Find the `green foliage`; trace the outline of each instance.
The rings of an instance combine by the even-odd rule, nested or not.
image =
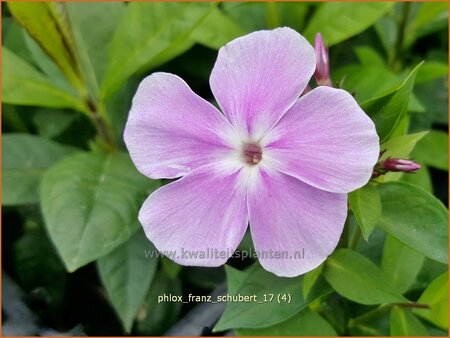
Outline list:
[[[401,294],[405,293],[411,286],[414,282],[423,264],[425,257],[413,249],[412,249],[398,240],[391,236],[387,236],[384,246],[381,267],[388,279],[390,284]]]
[[[401,302],[408,301],[400,295],[389,282],[387,278],[381,270],[373,263],[368,259],[354,251],[347,249],[339,249],[332,254],[328,259],[325,265],[323,273],[326,280],[334,289],[343,296],[351,300],[359,303],[368,305]]]
[[[382,56],[368,46],[363,46],[355,48],[354,52],[360,63],[353,63],[338,69],[332,74],[333,78],[342,88],[354,93],[357,101],[362,102],[380,95],[396,86],[402,79],[402,75],[394,73],[388,66]]]
[[[235,38],[236,38],[245,34],[245,30],[241,27],[228,16],[223,14],[219,9],[215,8],[207,15],[202,24],[197,27],[192,33],[192,39],[206,46],[214,49],[218,49]]]
[[[413,152],[412,156],[422,163],[438,169],[448,171],[448,134],[441,131],[437,131],[433,130],[420,141],[417,145]]]
[[[3,134],[2,159],[2,175],[3,179],[2,192],[2,205],[8,206],[29,204],[39,202],[39,188],[42,177],[49,167],[75,150],[74,148],[61,145],[44,138],[27,134],[14,134]]]
[[[355,15],[355,9],[354,4],[341,2],[331,2],[321,4],[317,9],[308,25],[303,33],[309,41],[313,41],[314,37],[317,32],[321,32],[328,45],[332,45],[340,42],[350,37],[359,33],[370,26],[378,20],[391,8],[393,4],[388,2],[378,3],[368,2],[359,4],[358,9],[358,15]]]
[[[159,258],[148,255],[148,251],[155,251],[154,247],[145,236],[142,231],[139,231],[126,242],[108,254],[100,258],[97,263],[99,274],[103,284],[108,292],[112,303],[123,323],[126,333],[130,332],[135,317],[147,294],[151,282],[155,274]]]
[[[385,151],[381,158],[384,159],[391,157],[408,158],[418,142],[428,133],[426,132],[422,132],[418,133],[411,134],[398,136],[390,139],[386,142],[381,145],[382,151]]]
[[[379,306],[379,307],[369,311],[355,318],[350,319],[348,325],[350,334],[354,336],[389,336],[390,327],[389,306]]]
[[[28,230],[28,232],[19,238],[14,247],[14,261],[17,266],[17,272],[20,284],[22,288],[27,291],[37,291],[40,289],[42,293],[47,295],[49,309],[55,317],[57,311],[60,309],[64,301],[68,280],[64,267],[54,250],[51,243],[43,230],[35,225]]]
[[[72,271],[105,255],[124,242],[139,228],[137,216],[140,205],[149,192],[159,186],[157,181],[150,181],[138,173],[127,155],[120,153],[107,155],[92,153],[81,153],[70,156],[59,162],[48,170],[43,178],[41,190],[42,211],[49,234],[64,262],[68,270]]]
[[[414,313],[443,329],[448,329],[448,271],[447,271],[435,279],[425,290],[418,300],[419,303],[425,304],[429,305],[429,309],[414,309]]]
[[[392,133],[399,122],[406,113],[410,95],[411,95],[415,77],[421,64],[420,64],[414,68],[403,82],[385,94],[375,98],[366,101],[361,104],[361,106],[366,113],[374,120],[378,133],[382,142],[387,140]]]
[[[320,278],[322,273],[323,265],[323,264],[311,271],[305,274],[303,278],[303,296],[306,300],[307,299],[315,284],[320,282]]]
[[[76,41],[81,67],[86,75],[92,91],[98,96],[98,86],[103,79],[107,64],[104,60],[107,60],[112,38],[114,34],[126,8],[124,3],[94,3],[67,3],[67,13],[72,26],[78,28],[73,30],[74,40]],[[103,13],[108,13],[107,17]]]
[[[236,330],[237,335],[242,336],[320,336],[337,336],[337,334],[333,327],[323,318],[317,313],[306,308],[290,318],[290,319],[276,325],[264,328],[252,329],[240,329]]]
[[[430,172],[426,166],[422,165],[420,170],[416,172],[413,174],[401,174],[400,180],[403,182],[409,183],[417,186],[433,194],[433,190]]]
[[[4,46],[2,49],[2,98],[4,103],[20,105],[34,105],[53,108],[70,108],[78,110],[84,110],[83,105],[77,97],[67,92],[36,69]]]
[[[302,277],[290,278],[283,278],[277,277],[263,269],[257,262],[251,267],[243,272],[236,271],[232,268],[227,266],[226,270],[227,274],[228,293],[232,295],[256,295],[257,301],[241,302],[234,302],[228,303],[225,311],[221,318],[214,328],[214,331],[221,331],[232,328],[258,328],[271,326],[287,319],[306,307],[309,303],[318,297],[329,293],[329,288],[322,283],[317,285],[308,294],[306,300],[302,295]],[[286,299],[282,299],[283,295],[288,295],[291,297],[290,302]]]
[[[136,332],[141,335],[147,336],[156,335],[161,335],[166,332],[178,317],[182,304],[179,302],[162,302],[158,300],[158,297],[165,295],[173,295],[178,296],[182,295],[181,283],[178,279],[170,277],[164,270],[159,270],[154,278],[145,300],[139,310],[134,327]]]
[[[128,5],[126,10],[111,42],[110,51],[104,79],[101,85],[101,98],[108,98],[131,76],[137,72],[152,68],[166,62],[190,48],[194,44],[190,38],[192,33],[212,9],[213,5],[206,3],[188,3],[184,4],[159,2],[150,2],[146,3],[136,2]]]
[[[79,63],[78,57],[65,6],[59,3],[48,3],[42,2],[30,3],[25,6],[19,3],[12,2],[8,4],[8,8],[15,18],[29,33],[39,44],[53,60],[67,77],[70,83],[83,94],[83,77]]]
[[[305,23],[306,15],[309,9],[310,4],[306,3],[296,3],[296,4],[285,2],[262,3],[260,2],[225,2],[222,4],[224,13],[236,23],[246,32],[250,32],[263,29],[270,29],[283,26],[288,26],[300,31]]]
[[[373,184],[369,183],[363,187],[349,194],[348,200],[350,208],[355,216],[359,226],[365,239],[368,240],[370,235],[379,219],[381,218],[381,202],[379,194],[376,188]]]
[[[380,185],[379,188],[382,204],[382,217],[378,225],[385,231],[405,244],[426,256],[439,262],[444,263],[448,263],[448,211],[439,200],[427,192],[415,186],[404,183],[391,182]]]
[[[58,136],[67,129],[70,125],[75,119],[75,115],[71,113],[66,111],[52,110],[37,110],[33,117],[33,121],[36,127],[39,134],[40,135],[47,138],[54,138]]]
[[[428,336],[429,334],[427,330],[423,324],[413,315],[409,309],[404,309],[397,307],[393,307],[391,311],[391,336]]]

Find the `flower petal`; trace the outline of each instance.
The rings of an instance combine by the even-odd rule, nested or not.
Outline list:
[[[261,265],[267,270],[272,272],[279,276],[292,277],[305,273],[320,265],[335,248],[341,235],[347,214],[347,198],[345,194],[336,194],[317,189],[297,179],[274,170],[261,169],[258,179],[253,181],[249,188],[248,199],[251,232],[255,249],[258,254]]]
[[[145,202],[139,214],[139,219],[144,228],[147,237],[151,240],[158,250],[176,262],[183,265],[208,266],[219,266],[225,263],[243,238],[248,222],[246,199],[246,191],[247,187],[245,169],[228,166],[221,163],[201,167],[177,181],[162,187],[152,194]]]
[[[343,193],[352,191],[366,184],[371,176],[379,155],[379,139],[373,122],[361,109],[351,95],[343,90],[326,87],[318,87],[299,99],[297,103],[288,111],[262,142],[265,147],[264,157],[278,170],[295,177],[317,188],[332,192]]]
[[[195,94],[182,79],[172,74],[164,73],[154,73],[143,80],[139,87],[135,96],[125,129],[124,139],[133,161],[141,173],[152,178],[173,178],[181,176],[201,166],[215,161],[231,151],[237,139],[233,128],[223,115],[212,105]]]
[[[315,69],[315,53],[313,47],[300,34],[289,28],[280,28],[270,31],[258,31],[232,41],[220,49],[217,60],[211,74],[210,83],[213,93],[224,113],[232,123],[242,133],[241,137],[251,137],[256,140],[272,127],[298,98],[313,74]]]

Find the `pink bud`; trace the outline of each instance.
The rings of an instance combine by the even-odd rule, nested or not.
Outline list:
[[[325,45],[322,37],[320,33],[317,33],[315,39],[315,46],[314,46],[316,57],[316,65],[315,78],[318,85],[328,86],[332,87],[332,84],[329,73],[329,62],[328,51]]]
[[[407,172],[411,172],[419,170],[421,168],[420,164],[417,163],[410,160],[395,158],[389,158],[384,161],[383,164],[384,169],[389,170],[387,171]]]

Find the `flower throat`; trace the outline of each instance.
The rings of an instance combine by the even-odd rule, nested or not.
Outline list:
[[[245,144],[243,148],[243,157],[246,163],[250,165],[254,165],[258,164],[261,160],[262,158],[262,150],[260,146],[256,144]]]

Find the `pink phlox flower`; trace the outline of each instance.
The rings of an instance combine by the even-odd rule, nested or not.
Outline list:
[[[210,79],[210,86],[222,112],[194,93],[182,79],[175,75],[166,73],[153,73],[142,81],[135,96],[126,126],[124,138],[132,159],[139,171],[152,179],[182,178],[162,187],[150,195],[141,208],[139,218],[147,236],[161,252],[177,253],[169,257],[179,264],[199,266],[219,266],[225,263],[241,241],[249,224],[254,246],[263,267],[279,276],[297,276],[315,268],[334,250],[341,234],[347,214],[347,193],[365,185],[370,178],[379,153],[379,140],[373,122],[361,109],[351,95],[344,90],[320,86],[300,97],[315,71],[316,61],[314,49],[301,35],[289,28],[280,28],[269,31],[258,31],[234,40],[220,49]],[[205,253],[212,250],[220,254],[205,259]]]

